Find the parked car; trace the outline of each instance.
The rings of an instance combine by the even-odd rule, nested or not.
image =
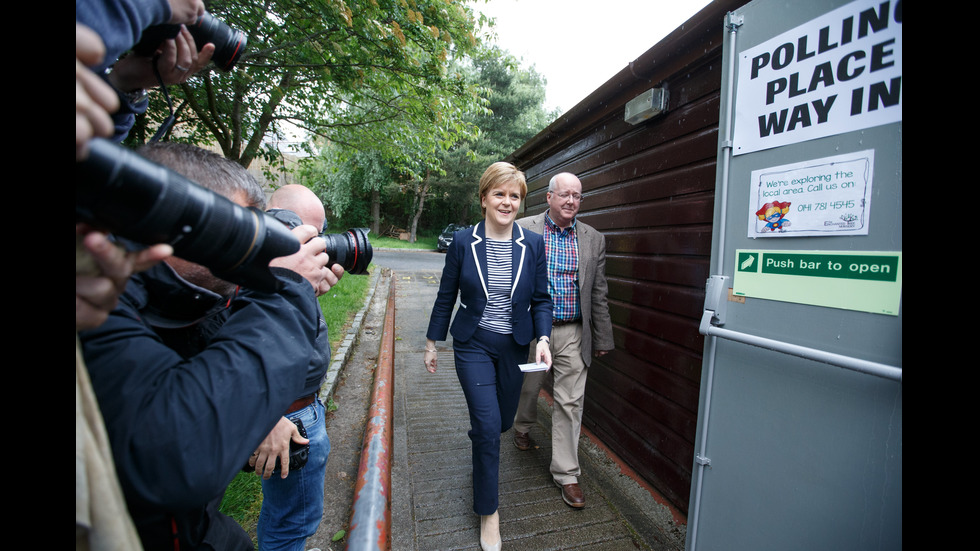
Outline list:
[[[450,224],[439,234],[437,245],[437,250],[440,252],[446,252],[453,240],[454,234],[457,231],[471,227],[467,225],[454,224]]]

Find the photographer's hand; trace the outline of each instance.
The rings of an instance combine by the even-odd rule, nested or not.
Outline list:
[[[108,137],[113,135],[114,127],[110,114],[119,109],[119,103],[116,94],[104,81],[87,67],[101,63],[105,53],[103,42],[96,33],[87,27],[76,22],[76,161],[84,159],[87,154],[87,146],[90,139],[97,136]]]
[[[278,457],[281,467],[281,478],[286,479],[289,473],[290,441],[294,441],[301,445],[308,444],[309,440],[301,436],[296,425],[286,417],[282,417],[273,429],[265,438],[258,448],[249,459],[249,465],[253,466],[257,475],[267,480],[272,476]]]
[[[84,225],[76,225],[76,234],[82,243],[76,252],[76,331],[93,328],[103,323],[110,313],[115,307],[119,296],[125,289],[128,279],[132,274],[146,269],[173,254],[172,246],[164,244],[156,245],[140,251],[128,252],[110,241],[104,233],[93,230]]]
[[[337,284],[345,272],[344,268],[338,264],[333,264],[325,275],[318,288],[317,292],[317,296],[325,294],[334,286]]]
[[[270,266],[287,268],[299,274],[310,282],[315,292],[319,292],[323,281],[334,275],[331,270],[325,268],[329,258],[325,252],[326,244],[323,239],[312,239],[319,233],[315,227],[308,225],[301,225],[291,230],[293,234],[302,244],[300,250],[292,255],[273,259],[270,263]]]
[[[169,23],[176,24],[193,24],[205,11],[205,7],[202,0],[169,0],[172,13],[172,17]]]
[[[206,66],[210,61],[215,49],[214,44],[208,43],[198,53],[195,41],[186,27],[182,25],[176,38],[163,41],[157,50],[158,56],[150,57],[131,54],[117,61],[108,77],[113,86],[120,91],[128,93],[138,90],[155,87],[160,84],[152,68],[155,61],[164,85],[169,85],[182,83],[195,73]]]

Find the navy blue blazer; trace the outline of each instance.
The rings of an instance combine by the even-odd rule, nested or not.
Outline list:
[[[464,342],[470,339],[479,324],[488,301],[485,221],[475,226],[456,232],[448,250],[439,290],[431,315],[426,338],[436,341],[445,340],[448,329],[455,340]],[[512,336],[519,345],[528,345],[534,337],[550,336],[552,324],[552,303],[548,290],[547,267],[543,237],[514,223],[513,229],[511,302],[512,306]],[[450,327],[450,320],[458,293],[460,300],[460,306]]]

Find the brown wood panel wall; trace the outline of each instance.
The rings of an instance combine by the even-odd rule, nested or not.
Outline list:
[[[527,216],[546,210],[547,181],[557,172],[574,172],[582,180],[584,197],[579,217],[607,236],[606,270],[616,351],[594,361],[589,373],[583,423],[667,499],[685,512],[688,506],[704,341],[698,330],[709,266],[713,210],[721,71],[722,22],[725,14],[743,3],[737,1],[718,1],[709,6],[508,158],[528,174]],[[670,94],[668,113],[634,127],[623,121],[624,104],[652,86],[666,86]]]

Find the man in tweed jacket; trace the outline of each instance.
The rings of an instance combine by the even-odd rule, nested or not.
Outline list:
[[[581,204],[582,184],[574,174],[562,173],[551,178],[547,195],[549,209],[542,214],[517,221],[521,226],[544,235],[548,265],[549,288],[554,308],[554,319],[550,345],[553,358],[554,382],[554,405],[552,435],[553,445],[551,471],[554,481],[562,490],[562,498],[570,507],[584,507],[584,495],[577,482],[581,472],[578,457],[578,447],[588,366],[593,355],[602,356],[614,348],[612,328],[607,301],[607,284],[605,274],[605,237],[595,229],[575,219]],[[515,423],[515,446],[524,451],[531,447],[529,431],[536,421],[538,394],[546,376],[546,371],[526,373]]]

